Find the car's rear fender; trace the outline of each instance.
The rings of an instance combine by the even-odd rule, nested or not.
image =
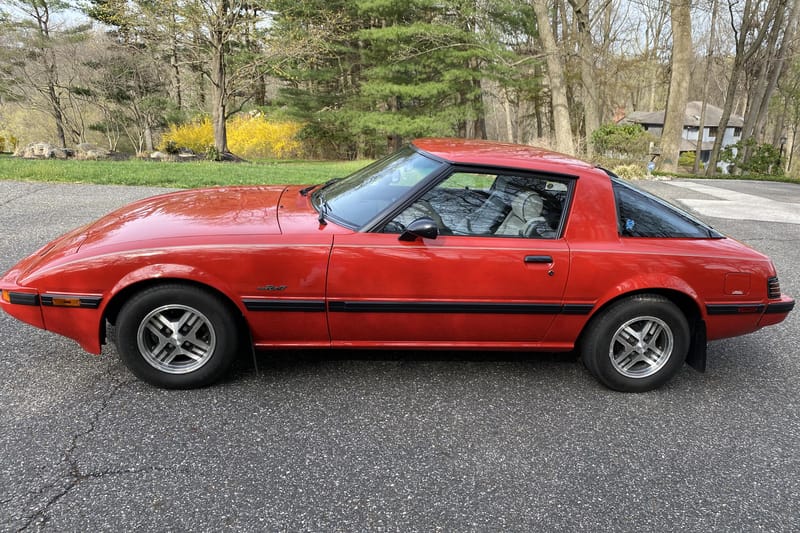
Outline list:
[[[659,295],[668,299],[680,309],[686,318],[691,330],[690,348],[686,360],[687,364],[701,372],[705,372],[706,362],[706,325],[699,304],[693,296],[681,290],[650,287],[620,294],[608,300],[602,305],[595,309],[586,325],[590,323],[592,319],[601,315],[604,310],[618,301],[635,295],[650,294]],[[583,327],[577,343],[579,343],[587,327]]]
[[[698,370],[703,371],[705,367],[706,327],[703,309],[699,302],[699,297],[689,284],[677,277],[658,274],[641,276],[619,283],[596,300],[589,317],[565,314],[560,316],[550,329],[549,340],[554,342],[562,336],[571,336],[576,339],[576,346],[580,344],[588,326],[594,318],[600,316],[608,307],[621,300],[635,295],[650,294],[663,296],[678,306],[686,317],[691,329],[692,337],[687,363]]]

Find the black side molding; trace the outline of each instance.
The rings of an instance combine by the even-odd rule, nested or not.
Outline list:
[[[8,293],[9,299],[9,303],[19,305],[37,306],[40,304],[39,295],[30,293],[15,292],[9,291]]]
[[[706,307],[707,314],[712,315],[722,315],[745,314],[759,314],[763,312],[765,308],[764,304],[743,303],[741,304],[707,304]]]
[[[321,300],[291,300],[269,299],[246,298],[242,300],[247,310],[252,311],[271,311],[294,312],[325,312],[325,302]]]

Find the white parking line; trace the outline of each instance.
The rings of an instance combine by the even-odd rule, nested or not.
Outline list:
[[[781,202],[755,195],[741,193],[708,185],[682,181],[668,181],[670,185],[699,192],[720,199],[716,200],[702,199],[679,199],[679,201],[702,215],[712,217],[739,220],[748,220],[800,224],[800,204],[796,203]]]

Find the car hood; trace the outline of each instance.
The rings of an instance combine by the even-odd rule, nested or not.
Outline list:
[[[199,237],[208,238],[238,235],[265,235],[281,233],[278,221],[278,204],[285,187],[233,187],[181,191],[145,199],[128,205],[107,215],[85,228],[78,249],[101,247],[143,242],[154,244],[161,242],[174,244],[182,239],[194,241]]]
[[[351,231],[333,224],[327,225],[320,224],[316,213],[300,186],[245,186],[181,191],[144,199],[125,206],[91,223],[76,229],[52,241],[15,265],[1,278],[11,283],[27,284],[33,275],[39,275],[65,264],[91,257],[135,253],[162,248],[247,244],[270,241],[286,234],[328,234],[322,238],[332,239],[332,234]]]

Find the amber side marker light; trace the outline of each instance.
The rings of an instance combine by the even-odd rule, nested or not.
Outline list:
[[[52,298],[52,306],[61,307],[81,307],[81,302],[80,298],[56,297]]]
[[[1,293],[2,300],[6,302],[7,303],[11,303],[11,301],[10,294],[8,290],[2,290],[2,295]]]

